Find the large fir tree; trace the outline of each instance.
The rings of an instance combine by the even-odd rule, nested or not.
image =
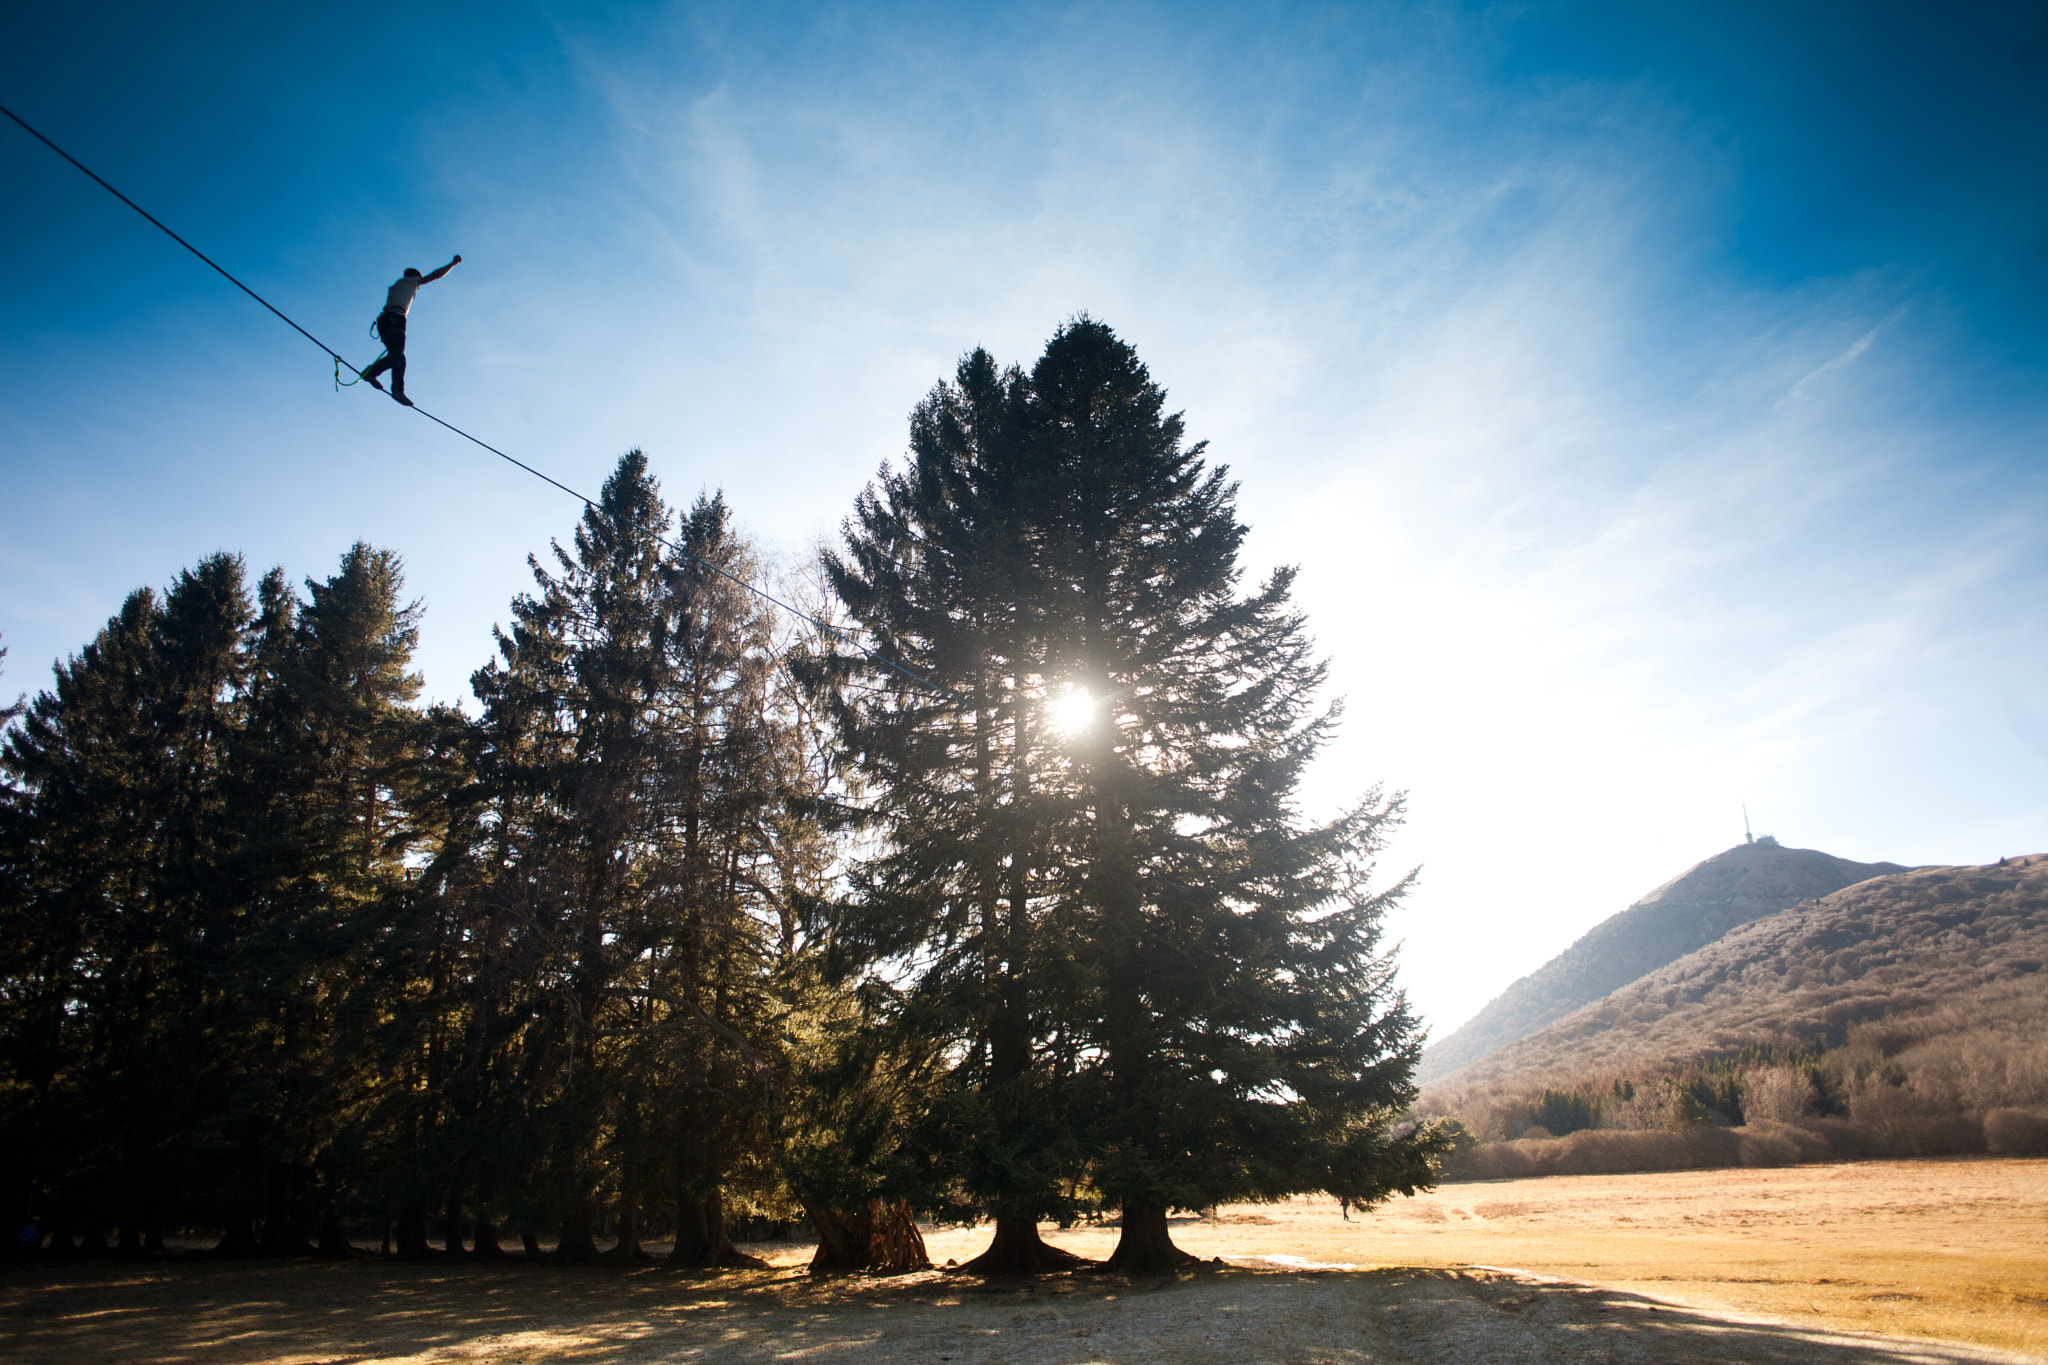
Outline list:
[[[1326,676],[1290,598],[1293,570],[1277,570],[1249,594],[1240,592],[1243,535],[1226,469],[1208,467],[1133,351],[1106,327],[1085,319],[1060,329],[1030,375],[1039,415],[1036,468],[1068,496],[1045,500],[1044,558],[1059,608],[1049,613],[1053,668],[1091,701],[1072,734],[1072,836],[1063,865],[1066,891],[1085,922],[1091,979],[1088,1139],[1095,1183],[1124,1215],[1113,1267],[1159,1270],[1182,1259],[1167,1239],[1168,1210],[1324,1188],[1339,1165],[1352,1189],[1410,1188],[1427,1179],[1431,1132],[1392,1136],[1389,1123],[1410,1100],[1420,1035],[1378,946],[1382,915],[1407,882],[1374,891],[1370,864],[1400,806],[1376,791],[1329,823],[1305,821],[1295,803],[1305,767],[1328,741],[1337,713],[1318,699]]]
[[[1047,611],[1057,610],[1037,539],[1051,489],[1034,466],[1034,411],[1025,377],[976,350],[912,414],[910,463],[882,473],[848,523],[844,556],[827,556],[826,569],[849,611],[879,638],[898,671],[842,656],[834,717],[848,758],[874,796],[865,821],[885,842],[859,869],[837,945],[854,962],[904,980],[888,1018],[913,1054],[925,1038],[952,1043],[950,1071],[923,1122],[936,1166],[997,1223],[994,1241],[972,1269],[1029,1272],[1074,1260],[1038,1238],[1038,1219],[1072,1212],[1081,1159],[1071,1102],[1079,1041],[1061,1013],[1081,988],[1074,918],[1060,898],[1056,830],[1068,807],[1060,789],[1063,739],[1049,711]]]
[[[758,1109],[770,1076],[764,866],[781,802],[772,760],[774,727],[766,713],[767,620],[734,580],[753,572],[721,498],[700,499],[684,519],[674,553],[664,547],[671,519],[642,453],[626,454],[551,569],[534,563],[537,592],[517,599],[498,662],[475,676],[484,709],[479,767],[493,803],[499,866],[487,893],[516,910],[498,942],[525,963],[517,1087],[538,1158],[528,1183],[551,1186],[565,1257],[591,1257],[596,1199],[617,1197],[622,1259],[636,1256],[639,1212],[650,1198],[667,1194],[679,1225],[675,1256],[685,1264],[718,1264],[738,1257],[724,1227],[724,1188],[748,1148],[762,1144]]]
[[[1388,1123],[1409,1098],[1417,1032],[1377,946],[1380,918],[1401,887],[1370,889],[1370,860],[1399,806],[1375,793],[1331,823],[1305,822],[1293,804],[1304,767],[1328,739],[1335,715],[1316,700],[1325,677],[1290,601],[1290,570],[1242,594],[1234,485],[1204,462],[1133,352],[1104,326],[1084,319],[1061,329],[1027,377],[973,353],[912,419],[912,458],[862,497],[831,572],[848,608],[927,688],[842,656],[840,732],[874,788],[886,848],[861,870],[848,939],[908,984],[904,1012],[959,1039],[950,1131],[967,1191],[999,1219],[986,1269],[1030,1269],[1045,1263],[1029,1225],[1081,1177],[1124,1214],[1117,1268],[1160,1269],[1181,1259],[1166,1237],[1168,1210],[1326,1186],[1341,1166],[1347,1189],[1411,1187],[1426,1176],[1430,1133],[1393,1136]]]

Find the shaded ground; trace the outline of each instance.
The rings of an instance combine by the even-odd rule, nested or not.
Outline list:
[[[13,1267],[0,1274],[0,1358],[17,1362],[288,1362],[292,1365],[694,1361],[1005,1362],[1079,1365],[1083,1362],[1793,1361],[1838,1365],[2041,1359],[2048,1335],[2048,1161],[1937,1161],[1455,1185],[1347,1224],[1327,1200],[1224,1209],[1216,1220],[1182,1221],[1174,1234],[1188,1249],[1239,1263],[1177,1278],[1056,1277],[1024,1285],[942,1275],[814,1281],[800,1270],[807,1248],[775,1246],[776,1270],[700,1276],[518,1266],[184,1262]],[[933,1255],[965,1259],[986,1241],[986,1229],[934,1234]],[[1106,1252],[1114,1231],[1080,1228],[1050,1238],[1085,1254]]]

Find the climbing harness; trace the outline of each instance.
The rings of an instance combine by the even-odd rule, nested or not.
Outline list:
[[[340,388],[354,386],[363,382],[360,372],[351,371],[358,377],[346,380],[341,379],[343,363],[339,356],[335,356],[335,384],[337,393]],[[377,336],[375,318],[365,330],[374,340]],[[379,361],[383,360],[388,351],[380,351],[379,355],[372,361],[370,368],[374,369]]]

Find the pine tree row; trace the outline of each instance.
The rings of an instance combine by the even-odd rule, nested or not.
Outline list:
[[[41,1217],[57,1245],[149,1251],[170,1231],[221,1230],[224,1253],[343,1251],[368,1229],[400,1254],[532,1255],[639,1260],[642,1240],[673,1240],[677,1265],[735,1264],[734,1212],[812,1220],[821,1268],[909,1268],[925,1261],[914,1218],[991,1219],[995,1237],[974,1269],[1033,1272],[1072,1261],[1038,1237],[1039,1222],[1110,1209],[1122,1219],[1115,1269],[1170,1269],[1169,1211],[1320,1189],[1363,1204],[1428,1183],[1443,1136],[1402,1122],[1419,1040],[1378,940],[1384,911],[1406,885],[1370,886],[1371,860],[1400,808],[1376,792],[1327,823],[1303,818],[1295,794],[1336,721],[1285,570],[1244,591],[1234,486],[1202,457],[1128,345],[1086,318],[1062,328],[1028,374],[973,352],[913,413],[909,458],[877,475],[821,566],[843,633],[779,619],[742,585],[764,573],[716,495],[674,515],[635,451],[514,603],[494,660],[474,675],[475,713],[417,705],[417,621],[394,554],[359,544],[302,596],[275,570],[250,591],[239,559],[216,555],[125,606],[7,730],[0,849],[0,1148],[19,1215]]]

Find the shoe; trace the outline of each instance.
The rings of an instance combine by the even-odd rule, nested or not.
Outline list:
[[[359,378],[381,392],[384,391],[384,387],[378,379],[366,372],[360,372]]]
[[[402,405],[410,407],[415,406],[412,400],[402,392],[395,391],[391,394],[395,400]]]

